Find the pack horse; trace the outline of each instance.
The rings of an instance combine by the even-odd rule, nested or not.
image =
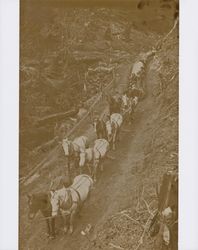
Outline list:
[[[113,150],[115,150],[115,145],[119,138],[120,128],[123,122],[123,116],[121,114],[117,113],[113,113],[110,117],[108,121],[106,122],[106,126],[108,142],[113,145],[112,146]]]
[[[44,217],[46,222],[47,230],[47,236],[52,239],[53,238],[55,237],[55,222],[54,218],[51,217],[52,212],[52,208],[50,199],[50,195],[47,193],[38,193],[36,194],[28,195],[28,218],[31,220],[33,220],[38,212],[40,211]]]
[[[96,182],[97,172],[99,166],[100,168],[100,170],[103,171],[103,165],[104,159],[105,159],[110,147],[109,144],[109,143],[106,139],[102,138],[104,139],[97,139],[95,140],[93,148],[89,148],[84,151],[86,152],[81,153],[80,156],[80,167],[83,168],[84,168],[85,165],[87,165],[89,170],[90,175],[94,178],[94,182]]]
[[[60,189],[55,191],[51,191],[51,196],[52,214],[52,218],[56,218],[57,215],[60,214],[63,216],[64,220],[64,230],[65,234],[69,229],[69,233],[71,234],[73,233],[74,225],[74,220],[77,214],[78,213],[89,196],[91,189],[93,185],[93,181],[91,177],[87,175],[83,174],[75,177],[71,186],[67,188],[64,187]]]
[[[71,141],[68,139],[67,138],[62,140],[62,146],[64,151],[65,157],[66,155],[68,173],[70,176],[71,165],[71,161],[73,160],[75,165],[76,171],[79,167],[80,153],[85,152],[86,148],[88,148],[89,144],[88,142],[88,138],[85,136],[81,136],[76,138],[72,141]]]

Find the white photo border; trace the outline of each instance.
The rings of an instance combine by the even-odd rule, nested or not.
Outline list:
[[[19,123],[19,0],[0,0],[0,250],[13,250],[18,249],[18,189],[18,171],[19,155]],[[198,231],[197,227],[198,219],[198,189],[197,185],[198,167],[198,113],[197,109],[198,105],[198,30],[197,26],[198,20],[198,0],[180,0],[180,63],[179,102],[179,195],[179,250],[198,250]]]

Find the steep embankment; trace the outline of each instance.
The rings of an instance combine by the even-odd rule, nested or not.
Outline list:
[[[94,231],[88,235],[91,241],[85,246],[80,249],[125,249],[129,250],[134,249],[140,249],[149,250],[154,249],[158,250],[155,246],[154,239],[149,237],[147,232],[150,221],[157,207],[156,184],[159,184],[164,173],[168,170],[177,169],[178,165],[178,40],[175,33],[163,43],[162,47],[151,61],[147,70],[146,80],[147,90],[147,96],[145,100],[139,104],[135,117],[132,131],[127,136],[127,138],[122,138],[126,144],[126,148],[121,144],[121,151],[115,153],[119,160],[114,166],[117,171],[118,179],[113,175],[107,180],[108,186],[105,190],[104,200],[108,202],[109,206],[101,220],[100,226],[96,226]],[[105,199],[108,192],[110,193],[108,200]],[[110,185],[112,179],[115,181],[113,186]]]

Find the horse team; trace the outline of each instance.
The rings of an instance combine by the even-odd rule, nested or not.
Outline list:
[[[47,235],[51,238],[55,238],[55,219],[60,215],[64,222],[64,232],[73,233],[74,227],[74,220],[76,216],[89,196],[91,190],[98,177],[98,170],[103,171],[103,165],[109,151],[111,149],[115,150],[119,138],[120,132],[123,122],[132,123],[135,109],[138,103],[145,95],[141,83],[145,65],[141,62],[134,64],[129,84],[126,91],[122,95],[117,91],[114,96],[110,95],[106,95],[106,99],[109,107],[108,113],[101,117],[95,116],[92,125],[97,137],[92,147],[90,147],[88,137],[83,135],[71,140],[64,138],[61,143],[65,158],[67,173],[66,180],[63,181],[61,187],[57,188],[51,188],[50,193],[43,193],[28,195],[28,201],[29,211],[28,215],[29,219],[33,219],[38,211],[40,210],[46,220],[47,228]],[[76,173],[75,177],[72,184],[70,180],[72,165]],[[86,166],[88,170],[88,174],[84,174]]]

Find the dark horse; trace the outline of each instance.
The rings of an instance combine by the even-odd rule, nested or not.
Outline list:
[[[107,139],[106,127],[105,123],[102,119],[96,118],[95,117],[93,124],[97,137],[97,139]]]
[[[120,98],[120,100],[116,100],[113,96],[109,95],[106,95],[106,97],[109,107],[109,111],[110,115],[114,113],[120,113],[121,111],[121,104],[122,102]]]
[[[35,216],[39,210],[40,210],[46,221],[47,229],[47,236],[51,238],[51,239],[55,238],[55,218],[53,218],[51,217],[52,213],[52,208],[50,200],[50,196],[46,193],[36,193],[38,194],[28,195],[28,205],[29,209],[28,213],[28,217],[30,220],[34,219]]]

